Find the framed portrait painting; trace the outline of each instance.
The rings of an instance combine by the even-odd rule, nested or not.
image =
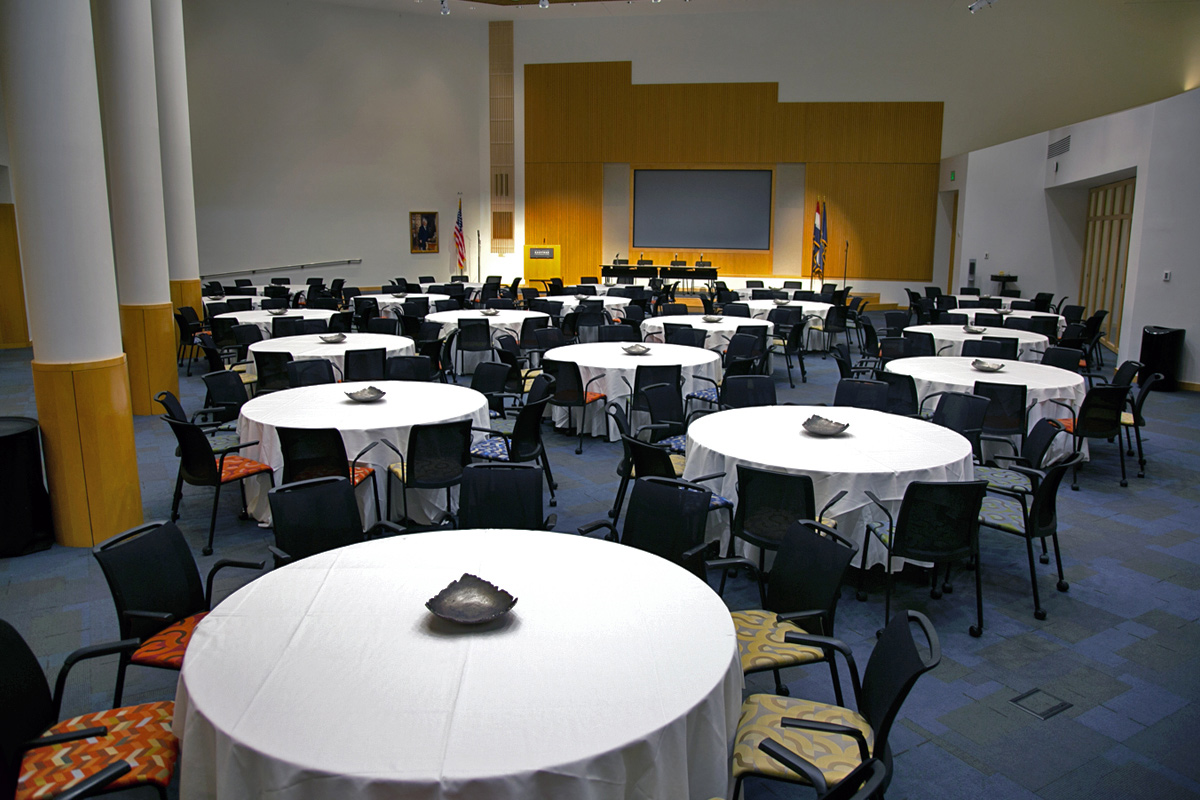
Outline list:
[[[410,245],[412,253],[439,253],[438,224],[438,212],[422,211],[420,212],[410,212]]]

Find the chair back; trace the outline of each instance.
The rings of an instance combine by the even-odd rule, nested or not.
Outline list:
[[[243,312],[252,310],[252,300],[245,297],[231,297],[226,299],[226,304],[230,312]]]
[[[410,430],[405,461],[406,471],[405,488],[443,488],[457,484],[461,481],[464,467],[471,462],[471,419],[413,426]]]
[[[1068,324],[1073,323],[1078,323],[1082,322],[1085,307],[1080,305],[1066,305],[1062,307],[1060,314],[1064,317]]]
[[[291,354],[286,352],[259,351],[253,354],[257,376],[257,383],[256,388],[258,393],[290,388],[287,366],[292,360]]]
[[[1154,383],[1164,379],[1164,374],[1156,372],[1140,381],[1140,387],[1137,395],[1134,401],[1132,411],[1135,425],[1140,427],[1144,425],[1145,421],[1142,415],[1142,408],[1151,390]]]
[[[1120,420],[1129,390],[1128,386],[1110,385],[1096,385],[1087,391],[1076,418],[1073,433],[1078,438],[1112,438],[1120,434],[1121,428]]]
[[[1112,385],[1130,387],[1133,380],[1144,366],[1142,363],[1132,360],[1125,360],[1118,368],[1109,382]]]
[[[1011,302],[1010,307],[1012,310],[1033,311],[1038,310],[1037,304],[1032,300],[1024,300],[1016,299]]]
[[[915,611],[896,613],[885,627],[876,644],[864,670],[858,710],[870,724],[875,734],[873,754],[879,757],[889,754],[887,742],[894,720],[908,695],[920,676],[936,667],[941,659],[940,643],[933,625],[925,615]],[[918,650],[911,629],[912,622],[920,627],[927,642],[929,654],[924,658]]]
[[[1082,349],[1057,346],[1051,346],[1044,352],[1040,364],[1052,366],[1078,373],[1080,368],[1080,363],[1084,356]]]
[[[791,525],[797,520],[816,518],[813,482],[809,475],[786,473],[751,467],[739,464],[737,468],[737,501],[731,527],[733,536],[745,539],[761,547],[776,548]]]
[[[509,387],[513,369],[507,364],[502,362],[483,362],[476,366],[470,381],[470,388],[483,394],[488,400],[489,410],[503,413],[503,395]]]
[[[542,474],[537,465],[502,463],[475,463],[464,467],[459,494],[458,524],[461,528],[539,530],[544,528]]]
[[[1044,460],[1050,446],[1057,435],[1063,431],[1063,426],[1056,420],[1045,418],[1039,420],[1033,425],[1025,439],[1025,444],[1021,452],[1022,457],[1033,469],[1042,469]]]
[[[171,623],[126,614],[126,610],[135,610],[168,613],[173,621],[207,610],[204,588],[192,553],[179,528],[172,522],[161,521],[142,525],[120,533],[94,547],[92,552],[104,575],[113,598],[121,638],[148,638]]]
[[[352,330],[353,316],[353,312],[349,311],[340,311],[333,314],[330,318],[328,324],[328,330],[331,332],[343,332],[348,333]]]
[[[978,553],[978,533],[980,508],[987,486],[987,480],[962,482],[932,482],[914,481],[907,486],[897,519],[891,549],[893,555],[924,561],[940,562],[967,558]]]
[[[1019,356],[1020,346],[1019,340],[1016,337],[983,335],[982,341],[996,343],[999,347],[999,352],[998,359],[1017,360]]]
[[[979,311],[974,315],[974,324],[983,327],[1004,327],[1005,316],[998,313]]]
[[[233,329],[238,323],[237,318],[223,317],[215,317],[211,320],[212,332],[212,338],[215,344],[219,348],[235,346],[237,343],[233,333]]]
[[[837,385],[833,405],[852,407],[882,411],[887,410],[890,389],[888,384],[881,381],[851,378],[841,378]]]
[[[320,358],[288,361],[285,367],[290,388],[330,384],[336,382],[332,362],[327,359]]]
[[[367,321],[366,332],[370,333],[392,335],[398,335],[399,320],[397,318],[385,317],[372,317]]]
[[[896,337],[901,337],[904,328],[908,326],[911,316],[908,311],[884,311],[885,327],[885,336]]]
[[[485,318],[479,319],[462,318],[458,322],[458,332],[457,345],[460,352],[478,352],[491,350],[492,346],[490,322]]]
[[[990,400],[970,393],[956,392],[945,392],[937,394],[938,401],[931,420],[935,424],[958,432],[971,442],[973,451],[978,455],[984,420]]]
[[[305,335],[313,335],[327,333],[329,328],[326,320],[318,318],[304,318],[301,323],[301,332]]]
[[[936,345],[933,335],[927,332],[904,330],[902,336],[910,342],[910,355],[917,357],[923,357],[934,356],[937,354]]]
[[[889,372],[885,370],[877,370],[876,379],[888,385],[887,401],[885,410],[889,413],[905,416],[916,416],[919,411],[919,405],[917,392],[913,378],[909,375]]]
[[[622,544],[646,551],[702,574],[704,561],[687,555],[703,544],[705,528],[712,492],[697,484],[661,477],[643,477],[638,473],[628,500],[621,540]]]
[[[172,419],[165,415],[161,417],[170,426],[179,446],[180,458],[180,476],[190,485],[216,486],[220,484],[221,477],[210,441],[200,427],[189,422]]]
[[[25,743],[41,737],[57,720],[58,714],[50,688],[38,658],[17,630],[6,620],[0,618],[0,673],[5,677],[0,683],[0,708],[4,709],[0,717],[0,796],[7,798],[16,797],[22,760],[26,753]]]
[[[303,334],[303,317],[280,316],[282,317],[275,317],[271,320],[272,326],[272,338],[278,338]]]
[[[1056,504],[1058,491],[1067,470],[1076,466],[1084,460],[1083,453],[1073,453],[1072,455],[1053,464],[1045,470],[1045,477],[1039,481],[1029,504],[1029,510],[1025,533],[1027,537],[1042,538],[1052,535],[1057,532],[1057,517]]]
[[[942,313],[939,317],[938,324],[964,326],[968,324],[968,317],[966,314],[954,313]],[[943,296],[953,298],[952,294]]]
[[[385,379],[401,381],[430,381],[433,375],[432,357],[425,355],[416,356],[395,356],[387,358],[385,364]]]
[[[285,484],[270,490],[268,495],[272,516],[275,546],[289,556],[289,562],[344,546],[364,541],[363,529],[354,489],[347,478],[339,476],[329,476]]]
[[[644,393],[647,387],[660,384],[677,387],[682,387],[682,369],[680,365],[646,365],[640,364],[636,367],[634,384],[632,388],[632,401],[630,407],[632,411],[645,411],[649,408]]]
[[[208,396],[206,405],[210,408],[215,407],[219,409],[212,414],[214,422],[228,422],[238,419],[241,408],[248,400],[245,386],[239,374],[228,370],[222,370],[215,372],[207,373],[201,376],[206,387]],[[168,416],[185,421],[189,421],[186,415],[178,416],[175,409],[168,408]],[[182,412],[181,406],[177,411]]]
[[[719,405],[722,409],[770,406],[778,404],[775,383],[773,377],[765,375],[751,374],[726,376],[723,380],[719,394]]]
[[[763,607],[767,610],[782,613],[811,610],[825,612],[818,627],[801,622],[801,626],[813,634],[833,636],[834,621],[841,588],[846,572],[858,548],[853,543],[830,531],[811,527],[798,519],[789,522],[779,539],[778,548],[767,583]]]
[[[611,325],[598,328],[599,342],[637,342],[641,340],[636,329],[629,325]]]
[[[651,442],[683,433],[685,429],[684,401],[680,385],[676,383],[659,383],[642,387],[639,393],[645,404],[645,410],[649,413],[652,426],[666,426],[652,431]]]
[[[1019,385],[978,381],[974,385],[973,394],[988,398],[989,402],[982,427],[983,434],[990,436],[1024,436],[1027,430],[1027,386]]]
[[[343,374],[343,381],[363,381],[384,380],[386,373],[386,348],[377,348],[348,350],[344,353]]]
[[[679,325],[668,323],[664,325],[664,339],[666,344],[703,348],[707,340],[707,332],[701,329],[694,328],[689,325]]]
[[[750,318],[751,314],[748,305],[744,303],[736,302],[725,304],[721,312],[727,316],[733,316]]]

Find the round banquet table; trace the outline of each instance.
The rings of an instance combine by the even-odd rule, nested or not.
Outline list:
[[[419,293],[406,294],[405,297],[398,297],[388,293],[374,293],[363,297],[375,297],[381,314],[386,315],[390,313],[393,317],[400,317],[403,312],[402,308],[405,300],[427,298],[429,311],[435,311],[435,302],[450,300],[450,296],[445,294],[431,293],[427,294]]]
[[[923,332],[933,334],[936,351],[943,356],[954,357],[960,356],[963,342],[968,339],[981,339],[985,336],[1015,338],[1018,342],[1018,353],[1020,360],[1031,362],[1040,362],[1042,354],[1049,345],[1046,335],[1009,328],[993,327],[984,327],[980,333],[967,333],[961,325],[917,325],[905,328],[904,331]],[[943,353],[942,348],[947,348]]]
[[[625,309],[630,302],[630,298],[621,296],[610,297],[606,295],[585,296],[581,299],[573,295],[560,295],[549,298],[563,303],[561,313],[566,314],[575,311],[583,300],[590,300],[599,301],[603,304],[604,310],[614,317],[622,317]]]
[[[974,478],[970,441],[956,432],[924,421],[870,410],[847,407],[771,406],[721,411],[695,420],[688,429],[685,479],[723,472],[725,477],[705,484],[728,499],[737,497],[737,466],[742,465],[812,477],[817,512],[840,490],[848,493],[825,514],[836,520],[839,534],[861,547],[868,538],[868,566],[885,562],[885,548],[873,537],[865,536],[865,524],[887,519],[863,492],[873,490],[895,517],[908,484],[914,481],[966,481]],[[814,414],[850,425],[846,432],[836,437],[823,438],[810,435],[802,429],[802,423]],[[710,536],[721,535],[723,553],[727,547],[728,515],[710,514]],[[741,554],[757,560],[757,549],[741,541],[736,544]]]
[[[1057,335],[1061,336],[1065,329],[1067,323],[1065,317],[1056,314],[1024,310],[1011,310],[1005,315],[1017,318],[1051,317],[1057,321]],[[966,315],[969,323],[974,324],[976,312],[997,314],[997,309],[969,309],[954,309],[944,313],[956,313]]]
[[[996,299],[1000,300],[1001,308],[1005,309],[1009,309],[1013,300],[1023,299],[1021,298],[1001,297],[989,295],[953,295],[959,304],[965,301],[970,302],[977,302],[984,299]],[[994,311],[997,309],[981,309],[987,311]]]
[[[327,343],[322,341],[319,334],[314,334],[266,339],[249,345],[250,361],[246,372],[256,374],[254,354],[260,352],[286,352],[291,354],[293,360],[300,360],[325,358],[332,362],[338,375],[344,374],[344,355],[349,350],[385,349],[387,357],[415,354],[415,344],[411,338],[382,334],[360,333],[347,333],[345,341],[338,343]]]
[[[488,428],[489,420],[487,401],[483,394],[468,388],[432,382],[380,381],[339,383],[289,389],[259,396],[243,405],[238,421],[239,440],[260,442],[238,454],[270,465],[275,469],[276,485],[282,482],[283,461],[276,428],[335,428],[341,432],[348,460],[370,444],[385,438],[405,454],[412,425],[470,419],[475,427]],[[444,490],[409,490],[408,501],[409,515],[420,523],[434,522],[446,509]],[[381,505],[386,497],[387,466],[400,460],[391,449],[380,444],[365,455],[359,465],[375,467]],[[269,482],[249,478],[245,483],[249,515],[262,522],[270,522],[270,509],[267,494]],[[373,524],[376,513],[369,480],[359,484],[358,497],[365,524]],[[358,403],[347,398],[345,393],[373,385],[387,392],[381,402]],[[402,507],[399,496],[392,502],[395,509]]]
[[[518,310],[500,309],[497,314],[489,316],[482,314],[480,309],[465,309],[456,311],[434,312],[427,315],[426,322],[436,322],[442,325],[441,336],[447,336],[458,327],[458,321],[463,318],[488,320],[492,337],[505,333],[512,335],[519,343],[523,324],[526,319],[535,318],[549,319],[548,315],[542,312]],[[489,354],[469,352],[464,359],[462,374],[470,374],[481,360],[491,359]],[[453,351],[456,364],[458,360],[457,347]]]
[[[233,594],[203,619],[192,636],[177,688],[175,718],[181,740],[181,798],[285,797],[301,800],[341,800],[352,797],[482,800],[621,800],[726,796],[729,744],[739,716],[743,681],[733,623],[725,605],[707,585],[665,559],[616,543],[547,531],[449,530],[376,540],[316,555],[268,573]],[[514,594],[518,602],[503,619],[475,629],[436,619],[423,604],[465,573],[476,575]]]
[[[710,387],[711,383],[695,381],[697,374],[715,381],[721,372],[721,359],[718,353],[702,348],[664,344],[651,344],[649,353],[639,356],[628,355],[623,349],[629,342],[576,344],[552,349],[543,354],[543,361],[573,362],[579,365],[581,378],[585,384],[599,375],[604,376],[587,390],[606,394],[608,403],[629,394],[635,384],[636,370],[639,365],[681,365],[684,398],[690,392]],[[619,441],[620,434],[617,428],[609,425],[609,418],[604,412],[604,403],[594,403],[587,410],[587,426],[585,431],[588,435],[606,437],[611,441]],[[575,421],[582,413],[583,409],[552,407],[554,424],[559,427],[578,427]],[[630,420],[632,427],[642,423],[637,420]]]
[[[773,300],[750,300],[742,302],[749,307],[751,316],[760,319],[766,319],[772,310],[779,307],[790,308],[800,308],[804,316],[816,316],[824,320],[832,304],[819,301],[799,300],[790,300],[785,304],[778,304]]]
[[[648,318],[641,323],[641,330],[646,341],[655,342],[664,342],[664,324],[684,324],[706,332],[705,347],[709,349],[724,348],[740,326],[762,327],[766,325],[768,338],[772,335],[774,325],[764,319],[749,318],[732,316],[722,316],[719,322],[705,322],[701,315],[674,315]]]
[[[258,310],[250,311],[235,311],[218,314],[216,318],[229,319],[234,319],[237,324],[254,324],[258,326],[266,338],[270,338],[272,334],[272,321],[277,317],[266,311]],[[297,317],[304,319],[321,319],[328,322],[336,312],[329,310],[288,309],[287,314],[278,316]]]
[[[1067,403],[1077,410],[1086,392],[1083,376],[1071,371],[1035,363],[1005,360],[1003,370],[993,373],[978,371],[971,366],[972,358],[958,357],[917,357],[892,360],[887,364],[886,371],[913,376],[919,399],[923,401],[930,394],[941,391],[972,392],[977,381],[992,383],[1023,385],[1027,387],[1026,406],[1032,404],[1028,420],[1030,428],[1041,418],[1055,419],[1069,417],[1067,410],[1050,401],[1055,400]],[[1067,435],[1059,435],[1051,447],[1051,455],[1058,456],[1070,453],[1073,439]],[[1082,452],[1087,453],[1085,441]],[[985,457],[990,454],[985,446]]]

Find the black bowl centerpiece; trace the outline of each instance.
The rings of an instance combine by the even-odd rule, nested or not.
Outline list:
[[[460,624],[473,625],[489,622],[507,614],[518,600],[511,594],[472,574],[464,573],[459,579],[452,582],[426,603],[426,607],[437,617]]]
[[[849,423],[842,423],[831,420],[815,415],[813,415],[802,424],[805,431],[812,435],[822,437],[833,437],[841,434],[849,427]]]

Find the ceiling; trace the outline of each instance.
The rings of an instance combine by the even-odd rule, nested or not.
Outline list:
[[[538,0],[447,0],[451,19],[482,20],[519,20],[524,18],[561,19],[620,16],[758,12],[794,6],[798,0],[662,0],[658,3],[651,0],[550,0],[551,7],[544,9],[538,7]],[[440,0],[322,0],[336,4],[377,9],[424,16],[440,15]],[[935,0],[946,4],[963,5],[967,0]]]

